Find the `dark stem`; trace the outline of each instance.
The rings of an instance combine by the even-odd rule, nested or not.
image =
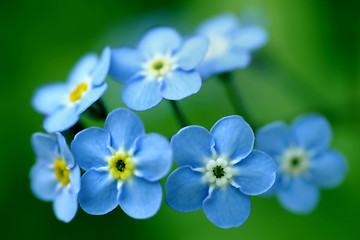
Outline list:
[[[177,102],[173,100],[169,100],[169,101],[171,104],[173,110],[181,127],[185,127],[188,126],[188,122],[185,117],[179,106]]]
[[[86,112],[90,117],[98,119],[105,120],[107,116],[107,111],[105,106],[102,100],[103,99],[99,99],[99,100],[95,102],[92,106],[90,106]]]
[[[76,124],[69,129],[65,131],[62,133],[65,138],[68,141],[66,142],[71,142],[77,133],[85,129],[85,126],[81,123],[80,119]]]

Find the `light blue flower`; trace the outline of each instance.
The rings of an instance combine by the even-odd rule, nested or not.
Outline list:
[[[254,135],[250,126],[239,116],[230,116],[221,119],[213,126],[210,132],[199,126],[191,126],[181,129],[171,140],[174,160],[180,167],[170,174],[165,185],[166,201],[171,208],[181,212],[190,212],[203,208],[205,214],[210,221],[219,227],[226,228],[240,226],[245,222],[250,213],[250,195],[258,195],[268,190],[275,181],[276,164],[267,154],[253,149]]]
[[[110,113],[105,122],[105,129],[94,127],[86,129],[77,134],[71,145],[71,149],[74,155],[76,162],[86,171],[81,180],[81,190],[79,194],[79,201],[80,205],[85,212],[95,215],[101,215],[109,212],[119,205],[125,213],[134,218],[140,219],[152,217],[159,210],[162,200],[162,187],[159,180],[167,174],[170,169],[172,153],[170,145],[167,139],[157,134],[145,134],[144,126],[139,118],[129,110],[121,108]]]
[[[100,59],[94,54],[89,54],[80,59],[70,74],[67,83],[55,83],[46,85],[39,88],[35,93],[32,100],[32,104],[35,109],[46,116],[43,125],[46,131],[52,133],[57,132],[61,132],[70,128],[79,120],[81,114],[96,101],[100,98],[107,89],[107,85],[104,81],[108,73],[110,62],[110,48],[106,47],[102,53]]]
[[[278,166],[277,175],[277,179],[273,187],[265,194],[268,195],[276,194],[281,204],[287,209],[296,213],[309,213],[315,208],[319,200],[319,189],[335,187],[342,182],[347,169],[347,165],[343,156],[338,152],[329,148],[329,144],[332,136],[330,126],[328,122],[323,116],[315,114],[309,114],[297,118],[289,128],[284,122],[275,122],[263,127],[257,132],[256,139],[256,147],[272,156],[276,161]]]
[[[30,172],[31,188],[35,196],[44,201],[53,201],[53,208],[56,216],[60,221],[69,222],[74,218],[78,208],[77,196],[80,189],[80,169],[74,161],[73,156],[70,151],[63,136],[59,133],[56,133],[56,138],[51,136],[40,133],[35,133],[32,137],[31,142],[37,158],[37,162],[32,168]]]
[[[263,28],[254,26],[239,27],[238,21],[234,15],[230,14],[223,14],[210,19],[201,24],[197,30],[197,34],[207,36],[210,41],[207,53],[203,61],[198,67],[198,71],[200,72],[203,79],[207,78],[214,74],[218,74],[228,72],[240,68],[246,67],[250,62],[251,57],[250,52],[264,45],[267,40],[267,34]]]
[[[171,100],[179,100],[198,92],[201,88],[202,82],[198,72],[194,70],[203,58],[207,50],[208,44],[207,38],[203,37],[193,37],[183,41],[180,36],[175,30],[165,27],[159,27],[151,30],[144,35],[136,49],[124,47],[115,49],[112,49],[111,58],[110,75],[116,80],[125,83],[122,93],[122,100],[128,107],[134,110],[141,111],[149,109],[160,103],[163,98]]]

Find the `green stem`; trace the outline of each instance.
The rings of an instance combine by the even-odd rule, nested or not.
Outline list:
[[[171,104],[173,110],[181,127],[185,127],[188,126],[188,121],[187,121],[185,116],[184,115],[177,102],[173,100],[169,100],[169,101]]]

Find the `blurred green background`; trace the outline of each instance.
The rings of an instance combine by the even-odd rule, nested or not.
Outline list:
[[[69,0],[57,1],[35,0],[0,1],[1,37],[1,139],[0,201],[1,239],[89,239],[93,238],[110,239],[315,239],[357,239],[360,235],[360,174],[359,127],[360,117],[360,47],[360,28],[357,1],[315,0],[289,1],[285,0],[223,0],[219,1],[199,0],[150,1],[146,0],[123,1],[107,0]],[[201,20],[228,11],[265,24],[269,32],[270,40],[266,47],[255,53],[253,62],[247,69],[236,71],[237,83],[251,114],[258,124],[262,125],[277,120],[290,121],[298,115],[309,112],[320,112],[330,119],[334,134],[332,146],[345,154],[349,164],[349,172],[343,184],[335,189],[322,191],[321,200],[315,211],[307,216],[296,215],[284,210],[274,198],[253,197],[250,217],[241,227],[225,230],[215,227],[205,217],[202,211],[190,213],[178,213],[164,204],[156,216],[146,220],[134,220],[124,214],[119,208],[104,216],[89,216],[80,209],[71,223],[65,224],[55,219],[51,204],[36,199],[30,191],[28,173],[35,160],[29,141],[32,133],[41,131],[42,117],[31,108],[30,100],[34,91],[38,86],[53,81],[64,81],[73,65],[81,56],[90,51],[100,52],[105,45],[113,47],[125,44],[135,45],[142,33],[150,26],[163,24],[175,27],[185,34],[190,34]],[[180,102],[192,124],[202,125],[209,129],[220,117],[235,114],[220,83],[214,78],[204,83],[199,93],[185,99]],[[144,122],[148,132],[157,132],[169,136],[177,132],[179,128],[168,103],[164,101],[158,106],[148,111],[139,113]],[[110,110],[123,105],[120,96],[121,84],[109,80],[110,87],[104,98]],[[101,126],[101,122],[86,122]]]

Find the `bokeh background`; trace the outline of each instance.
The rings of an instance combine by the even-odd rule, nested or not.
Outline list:
[[[219,1],[199,0],[165,0],[161,1],[135,0],[131,1],[107,0],[66,0],[58,1],[36,0],[0,1],[1,84],[0,91],[1,112],[0,219],[1,239],[165,239],[357,239],[360,235],[360,174],[359,127],[360,117],[360,82],[359,59],[360,28],[357,1],[317,0],[290,1],[286,0],[223,0]],[[315,211],[308,215],[296,215],[283,209],[274,198],[253,197],[251,215],[242,227],[225,230],[215,227],[205,217],[202,211],[190,213],[178,213],[164,204],[156,216],[146,220],[133,220],[118,208],[104,216],[89,216],[80,209],[71,223],[65,224],[55,219],[51,204],[36,199],[30,191],[28,173],[35,160],[30,144],[30,136],[37,131],[42,131],[42,117],[31,108],[30,100],[34,91],[38,86],[53,81],[64,81],[73,65],[81,56],[90,51],[100,52],[104,46],[134,45],[145,30],[154,25],[167,25],[177,28],[182,34],[190,34],[202,20],[223,12],[231,12],[238,15],[245,22],[254,22],[265,25],[270,35],[269,43],[254,54],[254,60],[248,68],[236,71],[236,80],[245,103],[257,126],[277,120],[290,121],[301,113],[318,112],[324,114],[332,124],[334,136],[331,146],[345,153],[349,166],[349,172],[343,184],[335,189],[322,191],[321,200]],[[219,119],[234,112],[217,78],[205,82],[200,92],[181,101],[181,105],[192,124],[202,125],[208,129]],[[158,106],[148,111],[139,113],[144,122],[148,132],[156,132],[169,136],[177,132],[179,128],[168,103],[164,101]],[[104,98],[109,110],[123,105],[120,96],[121,85],[108,78],[110,86]],[[84,119],[88,125],[102,126],[103,122],[95,122]]]

